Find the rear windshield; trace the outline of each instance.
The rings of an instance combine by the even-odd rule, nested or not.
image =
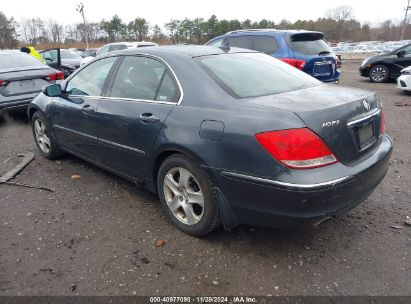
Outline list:
[[[242,98],[262,96],[275,94],[308,88],[322,84],[321,82],[292,66],[268,55],[257,53],[237,53],[233,54],[227,54],[199,57],[198,60],[200,65],[229,93],[236,98]]]
[[[297,35],[290,38],[289,45],[291,49],[295,52],[306,55],[322,55],[331,52],[331,50],[327,43],[322,39],[314,39],[317,38],[313,35]]]
[[[35,58],[30,55],[23,53],[15,52],[17,53],[11,54],[12,53],[4,54],[0,54],[0,69],[17,68],[32,66],[40,66],[44,67],[45,65]]]

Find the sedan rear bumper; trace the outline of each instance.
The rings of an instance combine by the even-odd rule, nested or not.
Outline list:
[[[292,228],[315,225],[331,217],[335,217],[348,211],[356,206],[369,196],[382,180],[386,174],[392,149],[392,140],[388,135],[384,135],[378,149],[370,157],[359,164],[342,172],[342,176],[325,181],[305,183],[294,183],[287,181],[274,180],[226,171],[220,172],[221,180],[221,191],[225,200],[225,206],[229,205],[234,216],[231,216],[231,223],[225,223],[226,227],[234,226],[240,224],[258,225],[272,227]]]
[[[0,101],[0,114],[6,111],[10,111],[23,109],[27,107],[28,105],[33,99],[37,94],[37,93],[33,94],[31,95],[33,96],[27,97],[27,95],[23,98],[16,99],[14,100]]]

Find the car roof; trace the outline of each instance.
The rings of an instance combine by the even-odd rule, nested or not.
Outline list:
[[[242,30],[236,30],[228,32],[224,35],[235,34],[243,34],[241,33],[247,34],[251,34],[249,33],[256,34],[289,34],[291,35],[301,33],[313,33],[324,34],[321,32],[316,31],[300,30],[287,30],[267,29],[244,29]]]
[[[173,54],[179,54],[186,55],[190,57],[199,57],[203,56],[223,54],[230,53],[257,53],[256,51],[247,49],[237,48],[233,47],[228,50],[225,50],[217,47],[204,45],[171,45],[169,46],[155,46],[148,48],[136,48],[121,50],[109,53],[107,54],[142,54],[140,53],[150,54],[154,55],[164,53]]]

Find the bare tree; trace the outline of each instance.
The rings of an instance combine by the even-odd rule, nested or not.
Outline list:
[[[338,31],[340,40],[344,38],[345,36],[345,32],[347,23],[353,19],[354,19],[354,15],[353,14],[354,10],[351,6],[343,5],[327,11],[326,14],[327,17],[336,21],[338,25]]]
[[[50,19],[49,21],[48,19],[47,25],[49,33],[51,40],[54,44],[58,44],[62,43],[64,35],[64,29],[63,25],[59,24],[57,21]]]

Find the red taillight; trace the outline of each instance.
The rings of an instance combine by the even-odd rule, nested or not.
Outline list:
[[[380,128],[380,132],[382,135],[385,131],[385,120],[384,113],[381,109],[381,117]]]
[[[6,81],[2,80],[0,80],[0,86],[4,86],[8,83]]]
[[[56,72],[58,73],[48,75],[47,78],[49,81],[64,80],[64,73],[60,71]]]
[[[302,169],[306,169],[315,168],[337,163],[337,159],[324,142],[313,132],[307,128],[302,128],[298,129],[292,129],[275,131],[260,133],[255,135],[258,142],[276,159],[289,168]]]
[[[303,69],[305,65],[305,61],[297,59],[287,58],[281,58],[279,59],[301,70]]]

